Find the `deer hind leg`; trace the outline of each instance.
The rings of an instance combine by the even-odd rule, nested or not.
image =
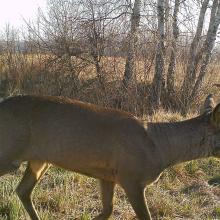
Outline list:
[[[32,192],[35,186],[39,180],[43,175],[49,167],[50,166],[46,163],[39,161],[29,161],[25,173],[21,181],[16,190],[17,193],[24,207],[28,213],[32,220],[39,220],[39,218],[32,202],[31,195]]]
[[[128,182],[125,184],[121,186],[124,188],[125,192],[128,197],[129,201],[131,204],[139,220],[152,220],[148,207],[145,201],[144,193],[144,189],[140,184]]]
[[[114,189],[115,183],[102,180],[100,180],[101,191],[102,197],[103,210],[101,214],[94,218],[93,220],[107,220],[110,216],[112,212],[113,208],[113,199]]]

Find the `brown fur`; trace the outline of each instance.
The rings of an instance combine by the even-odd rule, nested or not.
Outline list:
[[[0,176],[18,168],[21,162],[28,161],[28,165],[22,180],[17,188],[17,192],[19,197],[32,220],[40,220],[31,201],[31,193],[36,184],[47,170],[51,164],[69,170],[100,179],[102,196],[103,210],[101,214],[94,219],[99,220],[108,219],[112,212],[113,205],[112,201],[115,184],[120,184],[126,192],[127,196],[139,219],[144,220],[151,220],[151,215],[145,202],[144,193],[145,186],[155,181],[163,170],[169,166],[180,162],[214,155],[219,157],[220,151],[220,133],[214,119],[219,117],[219,104],[213,113],[206,113],[199,117],[182,122],[172,123],[149,123],[145,126],[131,114],[121,111],[99,107],[95,105],[80,102],[65,98],[55,97],[21,96],[8,98],[0,104]]]

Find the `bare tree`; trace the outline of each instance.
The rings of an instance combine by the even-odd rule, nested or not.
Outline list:
[[[162,91],[165,90],[165,82],[164,65],[165,45],[164,47],[165,33],[165,28],[164,9],[165,4],[164,0],[157,0],[157,7],[158,27],[158,42],[156,50],[155,67],[155,72],[152,86],[153,90],[152,99],[153,108],[156,109],[160,106],[161,96]]]
[[[204,0],[202,4],[200,12],[198,21],[197,26],[196,32],[190,47],[189,52],[189,56],[187,68],[186,73],[182,86],[182,99],[185,104],[185,107],[188,106],[189,101],[188,97],[189,97],[194,83],[196,78],[196,73],[197,65],[199,61],[199,41],[200,43],[203,28],[205,19],[205,15],[208,7],[209,0]]]
[[[90,0],[85,0],[83,3],[84,9],[82,22],[83,24],[82,28],[86,38],[88,42],[89,54],[91,57],[92,64],[94,64],[96,70],[96,74],[102,89],[105,90],[104,81],[103,71],[101,62],[104,55],[105,39],[105,33],[106,35],[105,29],[106,25],[105,24],[106,19],[105,15],[102,10],[105,5],[102,1],[96,2],[98,1]]]
[[[30,35],[31,41],[35,42],[36,47],[38,47],[39,51],[44,52],[48,54],[47,59],[47,70],[53,68],[54,79],[59,85],[59,91],[57,91],[56,95],[61,95],[67,84],[72,84],[72,89],[69,95],[77,97],[80,89],[80,84],[79,75],[81,71],[81,68],[85,66],[86,64],[85,60],[81,59],[87,52],[83,47],[83,39],[80,33],[79,18],[79,12],[80,4],[76,1],[70,0],[66,1],[56,0],[48,0],[48,9],[45,13],[40,9],[36,23],[27,23]],[[62,82],[60,79],[61,75],[63,80]],[[73,59],[73,57],[77,57],[77,59]]]
[[[131,27],[130,31],[128,35],[128,48],[126,61],[124,75],[123,80],[123,84],[125,88],[127,88],[130,80],[134,77],[135,61],[135,56],[136,48],[138,37],[138,30],[140,22],[140,16],[141,4],[142,4],[141,0],[135,0],[133,9],[131,17]]]
[[[220,4],[219,0],[214,0],[212,4],[211,10],[211,14],[207,34],[201,48],[199,48],[199,42],[201,45],[201,36],[203,28],[205,16],[205,13],[207,9],[209,1],[208,0],[204,0],[201,9],[196,33],[190,48],[189,61],[187,68],[186,76],[185,76],[182,87],[182,99],[184,104],[183,108],[183,112],[185,115],[188,111],[191,104],[195,98],[199,91],[202,85],[203,80],[207,72],[207,68],[212,54],[212,51],[214,47],[217,34],[218,27],[220,22],[220,11],[219,4]]]
[[[210,20],[206,39],[204,43],[203,48],[204,53],[202,59],[201,65],[198,77],[192,91],[191,98],[192,100],[195,97],[198,91],[201,86],[206,73],[207,67],[211,57],[213,48],[214,48],[216,38],[218,29],[220,22],[220,1],[218,0],[214,0],[213,3]]]
[[[167,89],[168,93],[173,94],[174,90],[174,78],[176,63],[177,44],[178,37],[179,35],[178,20],[178,16],[180,4],[180,0],[175,0],[175,2],[173,14],[173,23],[172,25],[173,31],[172,35],[173,33],[172,45],[170,59],[167,75]]]

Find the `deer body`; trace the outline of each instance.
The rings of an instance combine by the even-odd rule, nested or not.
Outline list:
[[[10,157],[12,162],[21,161],[40,161],[58,166],[70,170],[75,171],[98,178],[113,181],[117,181],[117,176],[121,166],[125,165],[126,167],[130,160],[137,160],[135,164],[146,154],[150,154],[154,152],[145,152],[144,143],[143,143],[143,149],[138,150],[132,142],[137,141],[137,145],[144,137],[145,131],[141,123],[134,117],[130,114],[113,110],[98,108],[96,106],[79,102],[73,102],[67,99],[61,103],[58,98],[50,98],[50,101],[44,98],[24,96],[26,97],[18,97],[7,100],[0,107],[0,120],[1,128],[0,142],[4,144],[0,150],[0,155]],[[132,137],[133,140],[129,140],[128,136]],[[132,158],[126,157],[128,153]],[[145,162],[147,158],[143,158]]]
[[[220,146],[220,133],[216,133],[216,125],[210,122],[210,113],[187,121],[174,123],[149,123],[146,127],[132,115],[125,112],[96,106],[65,98],[53,97],[21,96],[9,98],[0,104],[0,176],[16,169],[22,161],[28,161],[28,165],[23,178],[17,189],[18,195],[32,220],[39,219],[31,200],[31,193],[35,185],[51,164],[69,170],[100,179],[102,195],[103,212],[94,219],[108,219],[112,211],[112,199],[115,184],[120,184],[126,192],[127,196],[139,219],[147,220],[151,218],[144,196],[144,189],[146,185],[155,181],[163,170],[169,166],[181,162],[218,154]],[[218,116],[218,107],[215,112]]]

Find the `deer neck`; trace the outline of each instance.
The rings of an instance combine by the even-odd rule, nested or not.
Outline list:
[[[166,168],[167,167],[179,163],[196,159],[206,157],[210,155],[210,149],[209,145],[210,139],[205,126],[203,120],[200,115],[200,117],[181,122],[171,123],[149,123],[147,127],[147,132],[154,144],[158,155],[154,155],[160,158],[162,167]]]

